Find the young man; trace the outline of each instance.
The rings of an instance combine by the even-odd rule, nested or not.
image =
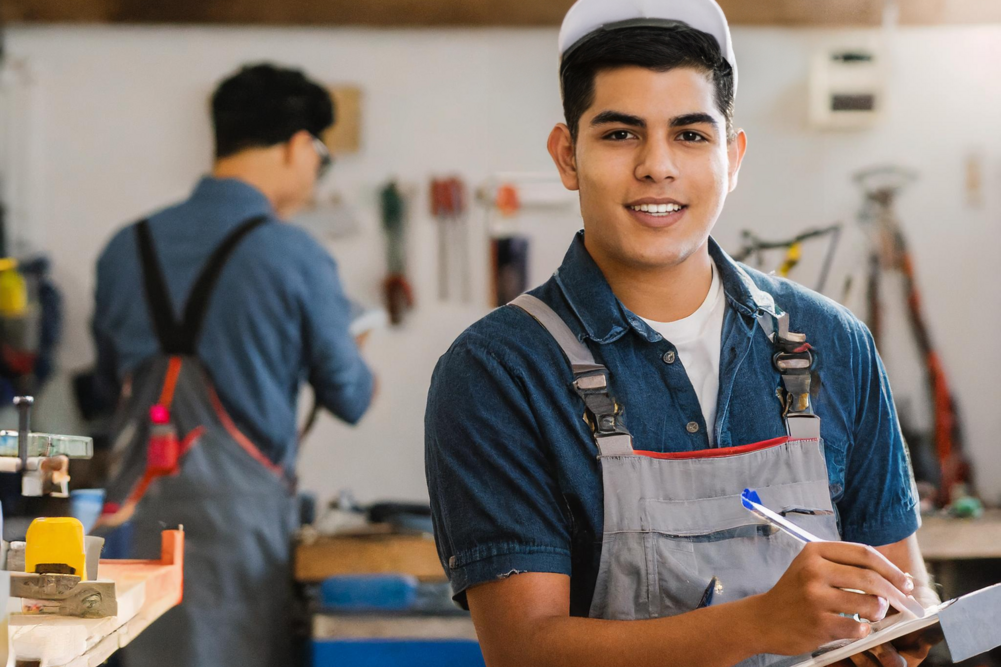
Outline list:
[[[297,449],[296,408],[301,384],[309,381],[321,406],[354,424],[368,409],[374,380],[349,332],[350,310],[333,259],[309,234],[284,222],[306,203],[331,159],[319,137],[334,121],[329,93],[297,70],[260,65],[244,68],[221,84],[212,99],[216,159],[211,175],[201,179],[190,198],[118,232],[98,260],[94,328],[100,376],[115,390],[122,386],[106,511],[101,523],[106,530],[129,521],[131,528],[130,556],[159,554],[159,530],[185,525],[185,602],[152,625],[124,652],[128,665],[210,667],[291,665],[291,543],[297,517],[293,490]],[[184,442],[179,451],[162,436],[165,429]]]
[[[579,192],[584,227],[551,280],[471,326],[440,360],[432,381],[426,418],[426,469],[440,555],[458,602],[469,605],[489,667],[769,664],[834,640],[865,637],[870,628],[852,615],[876,621],[912,594],[925,603],[933,601],[914,535],[920,521],[907,456],[881,362],[867,329],[845,309],[793,283],[738,266],[709,236],[728,194],[735,187],[747,137],[731,126],[737,71],[725,17],[713,0],[581,0],[568,12],[560,35],[562,92],[566,123],[555,127],[547,145],[566,187]],[[755,487],[766,505],[831,542],[806,545],[770,530],[741,507],[740,493]],[[915,665],[926,656],[928,643],[914,637],[857,658],[858,664]]]

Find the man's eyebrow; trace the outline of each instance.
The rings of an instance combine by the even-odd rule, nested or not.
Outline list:
[[[590,126],[597,126],[607,124],[620,124],[640,128],[646,128],[646,123],[642,118],[621,112],[613,111],[603,111],[595,116],[591,121]]]
[[[710,115],[706,113],[694,113],[686,114],[672,118],[670,124],[671,127],[678,127],[699,124],[709,124],[715,127],[717,124],[716,120]]]

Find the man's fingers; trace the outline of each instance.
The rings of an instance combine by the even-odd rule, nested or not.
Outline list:
[[[838,589],[833,589],[831,595],[831,611],[842,614],[852,615],[857,614],[862,618],[872,622],[877,622],[884,618],[888,610],[889,606],[885,598],[873,595],[866,595]]]
[[[944,641],[944,636],[939,625],[933,626],[910,634],[893,641],[894,646],[901,652],[914,652],[927,651],[940,642]]]
[[[916,632],[893,641],[893,645],[902,657],[906,659],[908,665],[918,665],[923,662],[934,645],[944,640],[940,625]]]
[[[834,615],[833,614],[830,623],[826,626],[830,631],[829,641],[834,641],[846,639],[861,639],[867,637],[871,632],[870,624],[857,622],[852,618]]]
[[[909,595],[914,586],[910,578],[877,550],[868,546],[850,543],[836,542],[813,543],[819,555],[830,561],[858,568],[863,568],[874,571],[905,595]]]
[[[905,595],[891,583],[875,571],[859,567],[837,564],[832,564],[827,582],[833,587],[858,591],[862,591],[868,595],[877,596],[895,604],[898,608],[903,605]],[[879,620],[871,618],[868,620]]]
[[[851,663],[856,667],[881,667],[877,659],[867,652],[857,654],[850,657]]]
[[[906,659],[897,652],[891,644],[885,644],[875,647],[865,652],[870,654],[878,660],[879,667],[908,667],[908,663]]]

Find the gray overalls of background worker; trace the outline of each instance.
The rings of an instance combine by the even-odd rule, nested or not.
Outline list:
[[[350,307],[331,256],[304,231],[284,222],[311,199],[315,184],[331,162],[320,136],[334,122],[334,108],[328,92],[298,71],[258,64],[241,70],[220,84],[211,101],[217,154],[212,174],[200,181],[189,199],[117,232],[99,259],[93,331],[97,346],[99,379],[120,393],[105,506],[98,532],[118,531],[111,541],[126,541],[129,557],[150,557],[158,553],[161,528],[183,524],[186,533],[185,600],[129,645],[124,656],[128,666],[272,667],[291,664],[291,541],[297,525],[294,473],[297,452],[296,405],[302,383],[311,384],[319,404],[349,423],[357,422],[371,403],[374,380],[349,332]]]
[[[426,417],[426,468],[438,549],[458,602],[468,604],[489,667],[771,665],[835,640],[864,638],[889,609],[935,602],[914,535],[919,523],[916,492],[885,373],[869,332],[848,310],[788,280],[757,272],[732,260],[710,236],[728,194],[735,188],[747,137],[731,126],[738,69],[725,16],[714,0],[580,0],[569,10],[560,33],[561,83],[566,124],[556,125],[547,144],[565,187],[579,192],[583,226],[551,280],[480,320],[460,336],[438,363],[431,386]],[[750,515],[739,500],[745,488],[757,489],[764,504],[827,541],[804,545]],[[930,637],[916,635],[858,657],[858,664],[915,665],[928,654]]]

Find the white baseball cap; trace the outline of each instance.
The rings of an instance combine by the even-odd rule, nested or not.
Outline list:
[[[558,43],[562,58],[596,32],[625,28],[669,26],[681,23],[715,37],[722,54],[733,70],[734,90],[737,83],[737,66],[726,16],[715,0],[578,0],[567,13],[561,27]]]

